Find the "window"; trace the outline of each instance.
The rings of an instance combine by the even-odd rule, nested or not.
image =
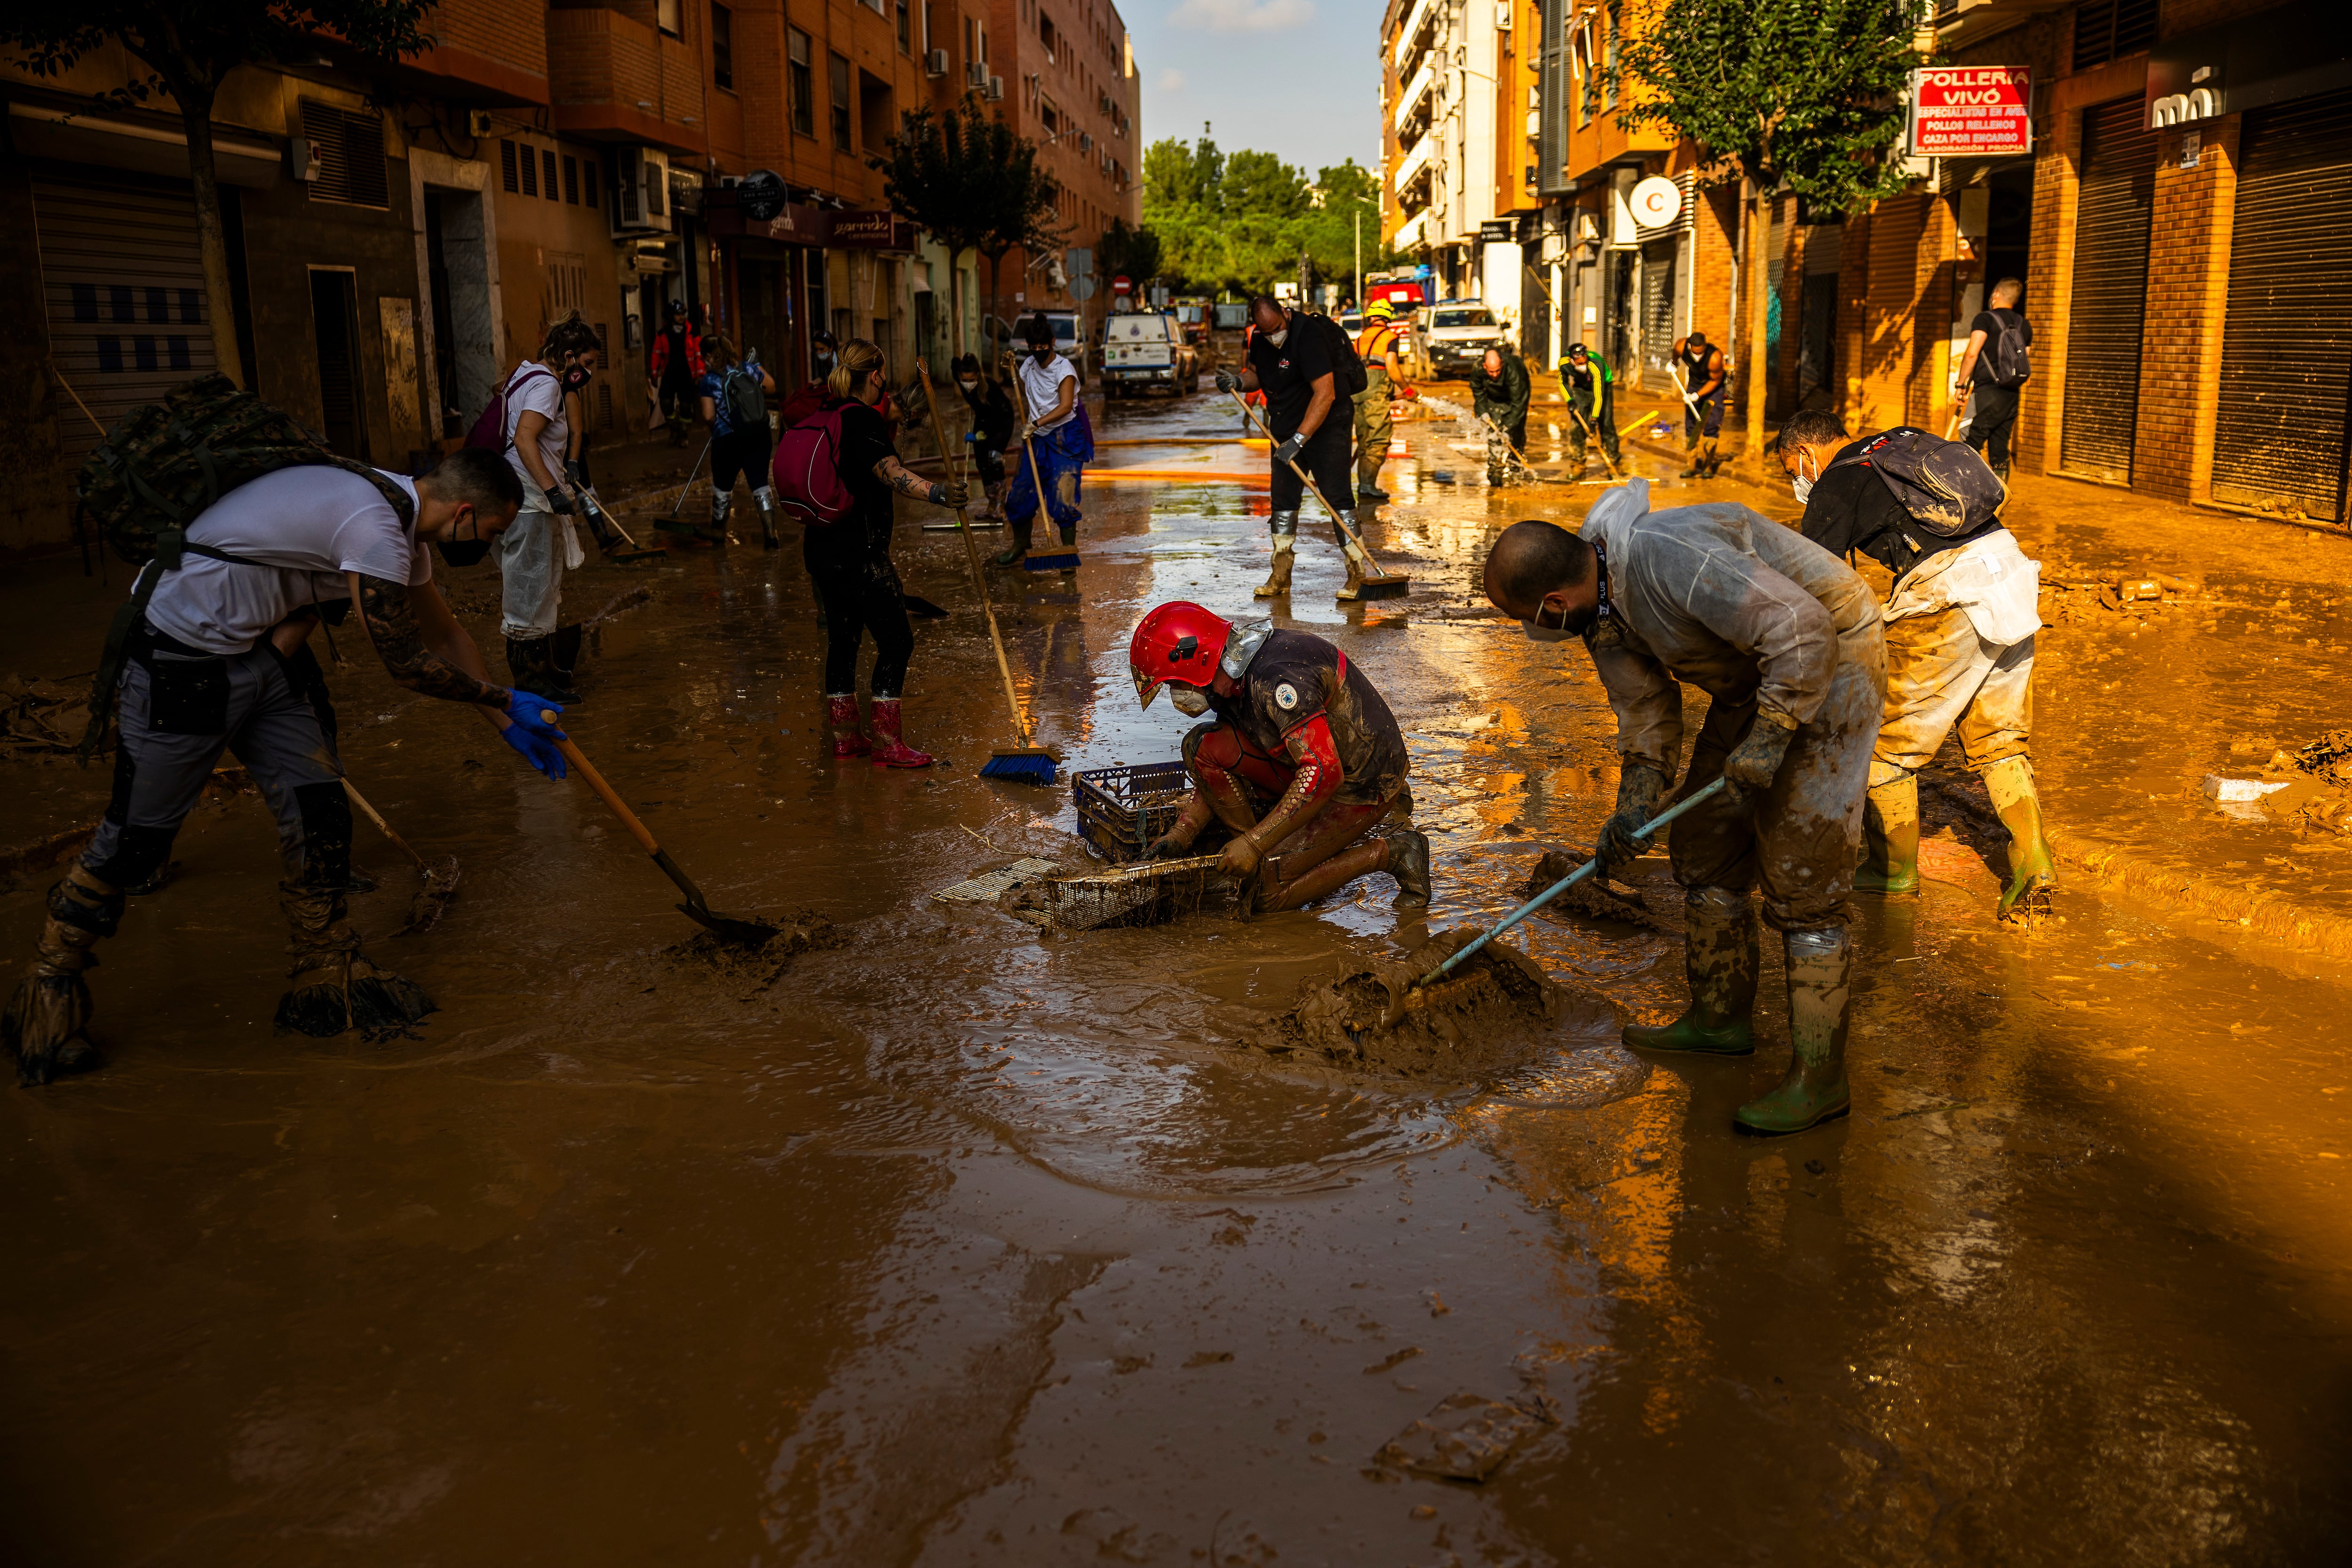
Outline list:
[[[662,33],[674,37],[683,37],[683,0],[656,0],[656,15],[657,26]]]
[[[1051,99],[1041,99],[1039,110],[1040,123],[1049,134],[1058,133],[1061,123],[1059,111]]]
[[[1055,63],[1055,30],[1050,19],[1040,11],[1038,15],[1038,29],[1040,40],[1049,63]]]
[[[563,193],[565,202],[569,205],[579,205],[578,160],[571,155],[564,155],[562,160]]]
[[[389,186],[382,119],[374,112],[348,110],[334,106],[305,100],[300,106],[304,137],[315,144],[319,162],[316,178],[307,184],[310,200],[377,207],[389,205]]]
[[[834,141],[838,150],[853,151],[850,63],[846,58],[836,51],[829,54],[829,82],[831,93],[831,125]]]
[[[553,151],[542,151],[542,163],[545,196],[551,201],[559,200],[558,160]]]
[[[2073,68],[2078,71],[2105,63],[2148,47],[2154,42],[2158,13],[2158,0],[2088,0],[2075,8]]]
[[[525,145],[520,147],[519,159],[522,195],[535,197],[539,194],[537,174],[538,162],[536,150]]]
[[[512,140],[500,140],[502,182],[504,192],[516,194],[520,189],[517,148]]]
[[[731,51],[731,10],[726,5],[714,3],[710,8],[710,34],[714,85],[732,90]]]
[[[809,36],[794,27],[788,30],[788,64],[790,81],[792,123],[795,132],[814,136],[814,96],[811,58],[811,43]]]
[[[896,28],[898,46],[902,54],[911,52],[910,13],[908,0],[896,0]]]

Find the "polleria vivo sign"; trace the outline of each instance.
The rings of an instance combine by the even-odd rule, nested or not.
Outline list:
[[[1913,73],[1908,153],[1915,156],[1973,156],[2024,153],[2032,151],[2030,68],[1970,66],[1926,68]]]

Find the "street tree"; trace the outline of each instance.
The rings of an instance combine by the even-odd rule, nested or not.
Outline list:
[[[969,92],[959,103],[936,118],[929,105],[911,111],[879,155],[868,158],[869,165],[883,174],[887,201],[950,251],[950,302],[957,353],[967,352],[960,262],[964,252],[976,251],[992,232],[992,201],[1002,171],[990,160],[1000,151],[978,94]]]
[[[1114,218],[1097,242],[1097,273],[1107,278],[1121,274],[1129,275],[1139,291],[1150,279],[1160,274],[1162,247],[1160,237],[1150,229],[1131,226],[1122,218]]]
[[[1661,127],[1700,145],[1707,159],[1701,178],[1710,184],[1743,181],[1742,239],[1749,303],[1738,353],[1747,393],[1748,451],[1761,450],[1769,204],[1781,188],[1795,193],[1821,217],[1857,211],[1899,191],[1907,181],[1899,153],[1907,74],[1920,63],[1914,47],[1917,0],[1611,0],[1616,48],[1602,79],[1618,91],[1622,127]]]
[[[965,122],[965,161],[974,178],[973,196],[985,216],[974,237],[973,246],[989,265],[989,303],[991,315],[1002,320],[1001,265],[1004,256],[1017,247],[1033,258],[1059,249],[1065,237],[1059,209],[1061,190],[1055,176],[1037,161],[1038,145],[1014,132],[1003,119],[973,113]]]
[[[363,62],[394,63],[427,47],[419,25],[429,8],[428,0],[88,0],[67,11],[52,11],[32,0],[7,0],[0,7],[0,44],[15,51],[17,64],[36,77],[60,77],[110,43],[119,43],[146,71],[110,89],[102,97],[121,107],[165,96],[178,110],[184,128],[216,365],[240,385],[246,379],[228,303],[232,294],[214,146],[212,114],[218,92],[232,68],[317,58],[324,47]]]

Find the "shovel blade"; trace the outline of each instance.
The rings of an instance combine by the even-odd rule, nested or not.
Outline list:
[[[763,944],[780,933],[782,927],[764,921],[730,918],[686,903],[680,903],[676,908],[724,941],[755,945]]]

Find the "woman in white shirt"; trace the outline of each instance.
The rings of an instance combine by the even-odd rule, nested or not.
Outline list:
[[[582,628],[560,620],[563,573],[585,563],[572,523],[578,502],[562,479],[571,434],[562,380],[567,362],[593,374],[600,347],[593,331],[574,313],[552,326],[536,358],[521,363],[505,384],[506,458],[525,486],[524,506],[513,525],[499,537],[497,552],[504,581],[501,625],[513,687],[566,705],[581,700],[571,686]]]

